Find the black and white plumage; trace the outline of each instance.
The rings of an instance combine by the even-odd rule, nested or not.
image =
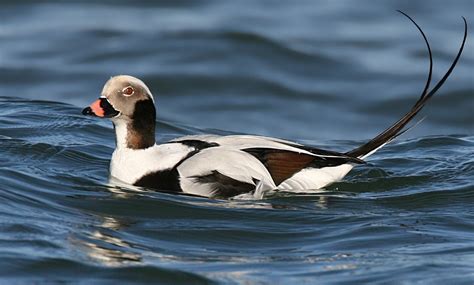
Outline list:
[[[341,179],[356,165],[364,163],[364,159],[401,134],[406,131],[405,127],[444,83],[454,68],[463,50],[467,35],[467,25],[464,19],[465,32],[461,46],[453,63],[441,80],[429,91],[432,72],[432,58],[430,46],[423,32],[416,23],[407,16],[416,26],[422,34],[428,49],[430,64],[428,79],[421,96],[409,112],[393,125],[365,144],[353,150],[343,153],[319,149],[283,140],[267,137],[244,135],[221,136],[215,135],[200,135],[181,137],[164,144],[156,145],[155,140],[155,126],[156,114],[153,97],[148,87],[139,79],[125,75],[112,77],[105,85],[99,99],[83,110],[83,114],[110,118],[113,122],[116,134],[116,148],[112,156],[109,175],[128,184],[161,190],[187,193],[201,196],[226,198],[245,193],[252,193],[260,198],[265,192],[275,190],[318,189]]]

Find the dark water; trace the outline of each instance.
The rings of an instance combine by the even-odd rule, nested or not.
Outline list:
[[[127,73],[144,79],[153,90],[159,110],[158,141],[165,141],[180,135],[206,133],[249,133],[279,137],[337,150],[349,150],[381,131],[401,116],[416,99],[423,86],[428,67],[425,47],[415,28],[394,10],[401,9],[414,17],[425,30],[433,48],[436,80],[447,69],[463,37],[461,14],[467,17],[472,30],[473,1],[460,1],[347,1],[160,1],[2,1],[0,5],[0,241],[0,283],[124,283],[143,282],[173,284],[229,283],[234,284],[328,284],[333,283],[474,284],[474,273],[474,52],[471,35],[459,64],[448,81],[423,113],[428,118],[419,126],[369,159],[371,164],[357,168],[343,181],[324,189],[305,194],[282,193],[259,201],[222,201],[107,186],[108,164],[114,145],[111,123],[81,116],[79,110],[97,97],[108,76]]]

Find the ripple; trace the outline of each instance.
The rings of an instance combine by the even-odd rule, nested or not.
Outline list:
[[[209,41],[213,41],[217,39],[229,42],[234,45],[258,47],[264,50],[272,50],[272,54],[266,54],[269,56],[274,57],[280,54],[283,56],[299,61],[307,61],[316,62],[320,64],[334,65],[339,62],[335,59],[317,54],[310,54],[302,50],[298,50],[285,44],[284,42],[278,41],[264,35],[250,32],[249,31],[233,30],[211,32],[207,32],[196,30],[190,31],[182,31],[168,34],[168,36],[180,38],[204,40]]]
[[[173,269],[168,269],[150,265],[135,266],[114,268],[87,265],[83,263],[66,259],[56,258],[49,258],[41,260],[34,260],[22,258],[16,260],[0,270],[4,279],[9,279],[17,281],[32,282],[75,282],[79,281],[98,282],[109,282],[113,280],[120,280],[123,282],[148,282],[151,280],[159,280],[166,283],[171,282],[174,284],[211,284],[215,283],[206,278],[199,275]],[[48,270],[50,268],[56,268],[57,272],[53,273]],[[81,272],[80,277],[77,277],[77,272]],[[13,261],[8,259],[5,261]]]
[[[452,75],[424,112],[429,117],[419,126],[373,155],[367,164],[356,168],[342,181],[324,189],[276,193],[259,200],[217,200],[159,192],[108,181],[109,158],[115,147],[113,126],[108,121],[81,116],[81,108],[98,96],[105,80],[115,74],[132,74],[147,81],[159,105],[157,131],[160,143],[181,135],[209,133],[218,134],[248,133],[287,138],[324,148],[347,151],[390,124],[411,105],[427,74],[426,51],[415,30],[391,10],[400,9],[397,0],[382,4],[364,0],[357,6],[332,1],[320,6],[308,0],[296,3],[275,2],[167,1],[158,3],[147,1],[64,2],[63,1],[7,1],[1,10],[0,103],[0,283],[85,283],[248,284],[357,283],[468,283],[472,280],[474,200],[474,146],[472,109],[472,51],[466,50]],[[436,79],[458,44],[460,24],[452,15],[462,15],[471,4],[468,0],[459,0],[448,5],[416,3],[404,4],[426,30],[434,49]],[[437,13],[422,13],[431,9]]]
[[[359,252],[383,252],[387,259],[395,253],[415,256],[440,256],[465,253],[469,248],[462,241],[471,239],[472,221],[465,216],[474,214],[464,208],[473,198],[471,180],[464,187],[457,181],[455,189],[433,187],[433,182],[444,179],[440,174],[461,171],[461,177],[471,172],[472,160],[465,156],[461,162],[443,161],[427,172],[425,165],[437,161],[435,157],[423,158],[433,150],[444,149],[459,158],[473,146],[469,136],[434,137],[405,141],[389,146],[368,165],[357,169],[346,182],[337,183],[327,189],[296,194],[281,192],[260,201],[216,200],[156,192],[127,186],[117,187],[107,186],[105,176],[111,149],[91,142],[103,137],[102,126],[97,126],[94,120],[86,120],[78,131],[89,137],[90,141],[78,146],[57,146],[46,143],[29,142],[32,138],[0,140],[6,151],[1,156],[11,156],[9,163],[17,161],[16,170],[0,169],[5,179],[0,197],[4,203],[0,209],[7,213],[19,208],[27,211],[12,217],[17,221],[28,218],[42,221],[40,227],[22,226],[15,222],[2,229],[7,238],[0,242],[5,247],[14,245],[17,250],[8,254],[17,261],[5,269],[11,277],[20,272],[34,272],[22,277],[29,281],[36,281],[34,273],[54,267],[57,280],[71,281],[70,270],[79,268],[93,281],[109,280],[120,275],[123,280],[135,280],[140,275],[194,283],[226,280],[235,274],[237,264],[242,264],[240,279],[249,279],[255,272],[266,273],[266,264],[284,264],[285,268],[295,268],[288,279],[306,276],[324,276],[338,272],[358,272],[372,257]],[[203,130],[161,121],[160,127],[176,133],[190,132],[199,133]],[[15,254],[38,247],[37,259],[18,259]],[[61,224],[52,242],[48,237],[50,224]],[[69,259],[57,259],[55,252],[65,250]],[[345,145],[357,145],[352,141],[344,141]],[[25,236],[12,242],[12,236]],[[222,273],[220,268],[225,268],[231,273]],[[458,211],[463,211],[464,216],[457,216]],[[427,245],[425,249],[419,247],[419,243]],[[411,172],[408,176],[399,174]]]

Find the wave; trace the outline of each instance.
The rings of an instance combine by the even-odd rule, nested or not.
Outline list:
[[[469,238],[472,222],[467,213],[474,199],[474,160],[470,157],[474,149],[474,137],[470,135],[433,136],[400,141],[390,144],[372,157],[368,164],[357,168],[343,181],[322,189],[297,193],[279,192],[259,200],[218,200],[174,194],[112,183],[108,179],[108,163],[114,147],[113,131],[109,123],[79,116],[80,108],[71,105],[45,101],[0,97],[0,108],[8,111],[0,115],[0,202],[1,229],[0,245],[4,262],[0,274],[6,279],[21,275],[24,282],[91,280],[95,282],[110,280],[168,280],[172,283],[210,283],[237,278],[245,280],[251,276],[252,269],[248,267],[237,277],[236,264],[250,264],[261,272],[266,265],[280,263],[289,266],[299,264],[316,275],[342,270],[355,271],[361,259],[374,259],[363,252],[382,252],[380,258],[392,251],[407,252],[421,256],[444,256],[448,254],[461,254],[472,248],[468,246],[445,245],[447,236],[454,235]],[[162,141],[183,135],[208,132],[230,134],[221,130],[206,130],[168,121],[158,121]],[[307,144],[345,148],[361,143],[355,140],[307,142]],[[410,248],[421,241],[432,246]],[[295,269],[292,279],[306,275]],[[316,269],[309,265],[315,263],[329,266]],[[221,273],[230,269],[231,274]]]
[[[5,263],[10,265],[3,267],[0,271],[3,280],[7,280],[13,282],[37,283],[50,282],[57,283],[71,283],[80,282],[103,283],[116,282],[115,279],[121,282],[142,283],[140,282],[148,283],[152,280],[158,280],[163,283],[184,284],[214,284],[213,281],[200,275],[164,267],[149,265],[121,266],[116,268],[110,267],[97,266],[63,258],[45,258],[39,259],[16,257],[5,258]],[[51,268],[56,269],[51,272]]]

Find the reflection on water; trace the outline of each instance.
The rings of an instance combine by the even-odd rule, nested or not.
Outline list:
[[[112,233],[118,233],[123,226],[120,221],[112,217],[101,217],[102,223],[96,226],[94,230],[83,233],[83,235],[72,238],[72,244],[78,248],[82,252],[86,254],[93,261],[105,266],[116,267],[142,263],[142,256],[140,253],[134,252],[132,246],[128,243],[120,238],[111,234]]]

